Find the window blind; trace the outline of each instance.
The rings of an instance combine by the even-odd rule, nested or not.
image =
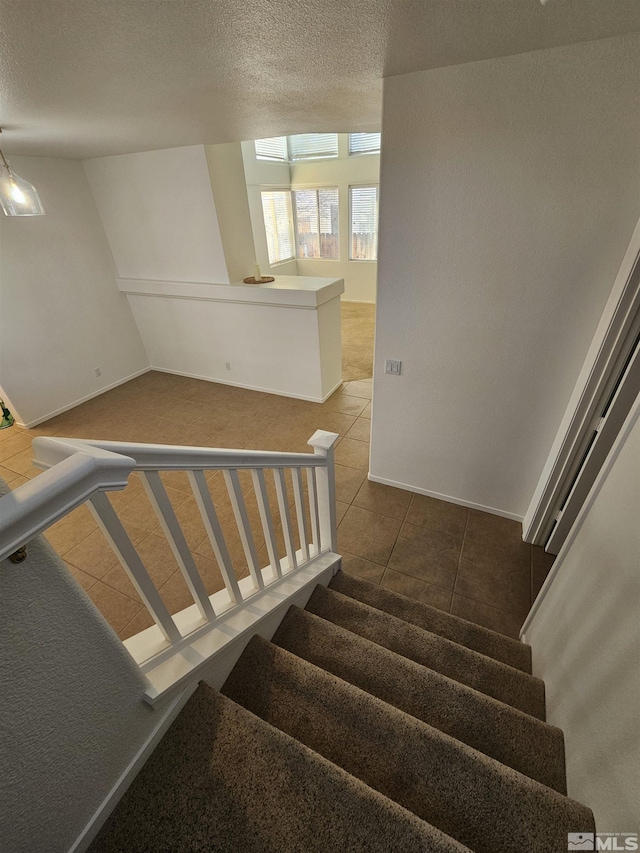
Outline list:
[[[349,188],[350,198],[350,260],[377,260],[378,216],[378,186],[355,186]]]
[[[293,245],[291,198],[289,191],[283,190],[279,191],[263,191],[261,195],[269,259],[270,264],[292,259],[294,258]]]
[[[284,161],[288,161],[287,141],[287,137],[279,137],[260,139],[254,141],[256,156],[258,159],[262,159]]]
[[[380,152],[381,137],[381,133],[349,133],[349,155],[357,154],[374,153]]]
[[[296,189],[294,193],[296,216],[297,258],[316,258],[339,259],[339,233],[338,188]]]
[[[315,159],[334,157],[338,156],[338,133],[313,133],[311,134],[301,134],[288,137],[289,147],[290,160]]]

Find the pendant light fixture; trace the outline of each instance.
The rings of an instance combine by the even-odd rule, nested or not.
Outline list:
[[[27,216],[44,215],[45,211],[36,188],[29,182],[15,174],[0,149],[0,167],[1,171],[0,182],[0,204],[6,216]]]

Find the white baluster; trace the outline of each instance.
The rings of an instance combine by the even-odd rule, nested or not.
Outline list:
[[[250,573],[256,589],[261,591],[264,587],[264,582],[258,562],[257,554],[248,518],[237,469],[224,470],[224,476],[244,551]]]
[[[309,560],[308,531],[303,497],[302,480],[302,472],[300,468],[293,468],[291,471],[297,520],[302,557],[305,562]]]
[[[170,501],[167,495],[159,475],[157,471],[148,471],[139,473],[143,485],[153,507],[160,521],[163,530],[189,589],[203,618],[210,621],[216,617],[204,585]]]
[[[238,605],[242,601],[242,597],[223,533],[210,494],[203,470],[187,471],[187,474],[215,557],[222,577],[231,600]]]
[[[142,601],[154,619],[167,641],[171,643],[178,643],[182,638],[174,621],[120,520],[104,492],[97,492],[90,500],[88,505],[97,522],[99,527],[114,551]]]
[[[275,577],[282,577],[280,561],[278,556],[273,522],[269,504],[264,473],[262,469],[252,469],[251,472],[254,486],[254,490],[256,497],[271,566]]]
[[[283,469],[273,469],[273,473],[280,515],[281,519],[286,551],[289,565],[289,571],[294,571],[297,567],[297,562],[295,548],[293,542],[291,530],[291,522],[287,496]]]
[[[318,514],[317,491],[314,468],[306,468],[307,479],[311,524],[312,540],[316,555],[320,553],[321,549],[320,545],[319,522]]]
[[[334,443],[339,439],[338,434],[317,430],[307,443],[314,448],[314,455],[324,457],[326,461],[325,465],[316,468],[316,479],[318,491],[318,508],[320,527],[321,549],[337,552],[336,498],[335,491]]]

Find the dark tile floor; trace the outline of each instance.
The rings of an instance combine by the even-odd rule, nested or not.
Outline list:
[[[40,472],[32,466],[31,439],[40,434],[206,446],[308,452],[307,440],[317,428],[337,432],[336,473],[339,551],[343,555],[345,571],[515,637],[553,561],[542,549],[523,543],[518,522],[368,481],[368,469],[372,379],[348,381],[323,405],[156,372],[149,372],[31,430],[9,429],[0,431],[0,475],[14,488]],[[121,637],[128,637],[150,624],[150,617],[86,507],[82,507],[49,529],[47,536],[84,589]],[[139,480],[134,475],[125,491],[111,494],[112,501],[171,612],[191,604],[186,585]],[[178,473],[162,476],[209,593],[222,587],[222,581],[185,474]],[[248,571],[222,474],[213,471],[207,478],[239,577]],[[260,528],[251,482],[244,482],[249,514]],[[257,535],[258,552],[267,564],[265,544]],[[280,555],[285,556],[281,530],[277,530]]]
[[[317,427],[341,434],[336,449],[336,479],[339,528],[338,540],[346,571],[515,637],[552,562],[542,549],[521,542],[521,525],[510,520],[368,481],[371,380],[348,382],[329,401],[321,405],[153,372],[109,392],[30,431],[13,428],[0,433],[0,474],[14,487],[39,473],[31,464],[31,440],[37,433],[274,450],[308,451],[307,440]],[[86,507],[81,508],[51,528],[47,535],[102,613],[123,638],[149,625],[149,617]],[[184,582],[139,481],[133,477],[128,489],[111,497],[171,611],[189,604]],[[167,489],[209,588],[220,588],[220,578],[185,476],[178,473],[165,478]],[[218,503],[239,576],[247,571],[222,476],[212,473],[208,481]],[[245,489],[251,512],[251,488]]]

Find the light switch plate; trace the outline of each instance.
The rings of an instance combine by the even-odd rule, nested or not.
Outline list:
[[[402,371],[402,361],[397,360],[387,359],[385,365],[385,372],[388,374],[397,375],[401,375]]]

